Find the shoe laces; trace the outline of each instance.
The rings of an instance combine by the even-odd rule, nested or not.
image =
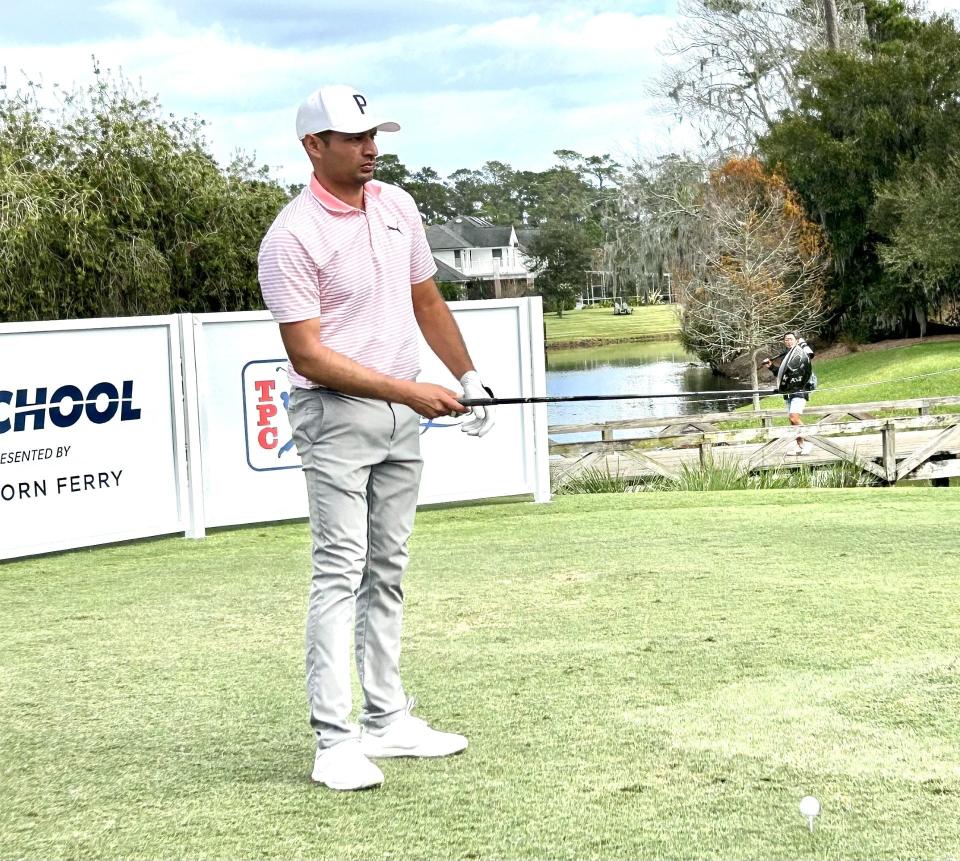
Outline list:
[[[415,697],[410,696],[405,705],[403,715],[398,719],[408,723],[408,725],[429,726],[428,722],[413,715],[412,712],[417,702]]]

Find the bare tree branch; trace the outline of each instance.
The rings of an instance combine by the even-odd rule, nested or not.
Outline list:
[[[835,48],[854,52],[866,35],[862,6],[857,0],[679,0],[680,21],[664,48],[668,66],[653,88],[653,94],[664,100],[665,108],[680,118],[687,118],[698,127],[703,145],[714,152],[749,152],[758,136],[764,134],[783,111],[794,106],[799,84],[793,70],[803,51],[827,46],[824,2],[829,2],[835,10]]]

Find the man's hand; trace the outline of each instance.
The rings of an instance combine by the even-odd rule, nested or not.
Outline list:
[[[767,367],[771,366],[771,361],[769,358],[765,358],[762,360],[762,364]]]
[[[454,392],[442,386],[434,384],[410,382],[408,395],[401,401],[423,417],[431,419],[443,416],[454,416],[464,414],[468,410],[458,401]]]
[[[476,406],[471,408],[471,420],[463,423],[461,427],[461,431],[473,436],[482,437],[494,426],[494,409],[490,406]],[[460,383],[463,388],[465,399],[481,399],[494,397],[492,392],[482,384],[479,374],[475,371],[469,371],[460,378]]]

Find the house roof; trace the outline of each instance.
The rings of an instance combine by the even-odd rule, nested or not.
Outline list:
[[[469,279],[461,272],[448,265],[438,258],[434,257],[434,261],[437,266],[437,271],[434,276],[435,282],[462,283],[469,283]]]
[[[426,228],[428,243],[434,251],[468,248],[486,248],[509,247],[513,233],[512,225],[495,225],[485,219],[472,216],[459,216],[449,220],[443,225],[431,225]]]
[[[445,225],[429,225],[425,228],[429,247],[434,251],[461,249],[472,246],[465,243],[464,238],[450,229]]]
[[[484,223],[482,219],[476,219],[469,217],[459,217],[447,222],[446,226],[458,233],[473,247],[509,247],[513,231],[512,225],[503,226]]]

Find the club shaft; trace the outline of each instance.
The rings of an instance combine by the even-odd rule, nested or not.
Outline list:
[[[779,393],[774,389],[755,390],[722,390],[698,392],[683,392],[628,394],[556,396],[550,396],[458,399],[464,407],[576,402],[634,399],[641,400],[667,398],[707,398],[725,396],[741,396],[746,397],[754,395],[767,396]]]

